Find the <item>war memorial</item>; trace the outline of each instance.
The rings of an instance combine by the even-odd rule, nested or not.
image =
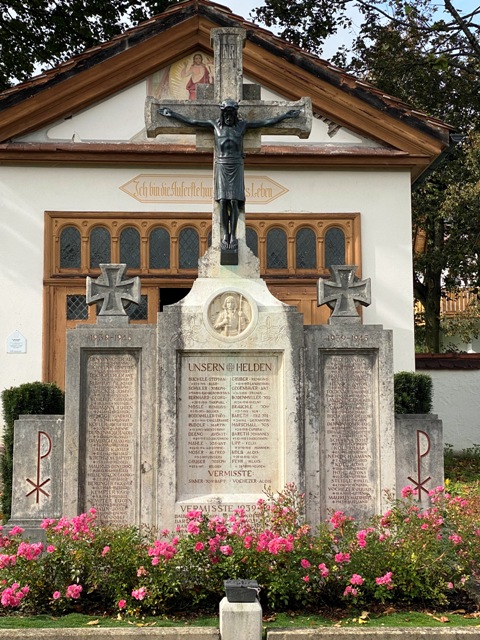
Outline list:
[[[333,265],[330,278],[319,278],[317,305],[328,305],[332,312],[328,324],[304,326],[302,314],[272,296],[260,274],[258,260],[245,241],[244,154],[259,146],[262,134],[308,137],[312,122],[311,100],[307,97],[295,102],[261,101],[256,85],[242,83],[242,50],[246,32],[240,28],[219,28],[211,31],[215,65],[215,84],[197,86],[196,100],[178,101],[147,98],[145,112],[147,136],[196,133],[198,147],[214,145],[212,245],[199,261],[198,275],[189,294],[180,302],[164,307],[155,324],[131,325],[124,304],[140,302],[140,278],[129,278],[125,264],[102,264],[99,278],[87,278],[87,303],[98,305],[97,323],[69,330],[67,339],[65,416],[22,418],[16,428],[13,523],[20,524],[30,533],[38,532],[42,518],[76,515],[95,505],[100,522],[113,525],[145,524],[161,528],[182,525],[185,513],[193,509],[224,516],[239,506],[251,512],[267,486],[278,490],[291,481],[306,493],[306,517],[311,526],[320,523],[331,511],[342,510],[361,520],[386,508],[386,491],[394,496],[397,486],[411,482],[427,493],[428,482],[441,484],[441,426],[396,430],[393,408],[393,360],[392,331],[363,323],[357,307],[369,305],[374,295],[369,280],[356,277],[356,265]]]

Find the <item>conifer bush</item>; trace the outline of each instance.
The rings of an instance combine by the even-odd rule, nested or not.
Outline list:
[[[431,412],[432,406],[432,380],[430,375],[411,372],[399,372],[394,375],[394,388],[395,410],[395,414],[427,414]]]

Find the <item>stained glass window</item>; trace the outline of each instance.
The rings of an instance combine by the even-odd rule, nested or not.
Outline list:
[[[90,268],[98,268],[101,263],[107,264],[111,262],[111,250],[110,233],[105,227],[96,227],[91,231],[90,238]]]
[[[246,244],[254,254],[254,255],[258,257],[258,237],[257,232],[253,229],[247,226],[246,231]]]
[[[166,269],[170,268],[170,234],[165,228],[157,227],[150,232],[149,245],[149,268],[154,269]]]
[[[188,227],[180,231],[179,238],[179,268],[186,269],[195,269],[198,267],[199,249],[199,236],[197,231],[194,228]]]
[[[345,264],[345,233],[340,229],[335,227],[328,230],[325,235],[325,267],[328,268],[332,265],[341,265]]]
[[[316,269],[317,264],[316,251],[316,235],[312,229],[306,228],[302,228],[297,232],[295,240],[296,250],[296,269]]]
[[[120,235],[120,262],[126,264],[127,268],[140,268],[140,235],[137,229],[132,227],[128,227],[123,229]]]
[[[267,268],[272,269],[287,269],[287,238],[286,233],[281,229],[275,228],[268,231],[267,238]]]
[[[81,236],[79,230],[71,225],[62,230],[60,238],[60,268],[81,268]]]

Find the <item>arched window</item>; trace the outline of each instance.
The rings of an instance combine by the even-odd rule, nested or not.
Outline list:
[[[288,265],[287,262],[287,237],[285,231],[279,228],[275,228],[268,231],[267,238],[267,269],[286,269]]]
[[[80,232],[76,227],[68,226],[62,230],[60,238],[60,268],[75,268],[79,269],[81,266],[81,237]]]
[[[194,269],[198,267],[199,249],[199,236],[197,231],[194,228],[188,227],[180,231],[179,238],[179,268],[186,269]]]
[[[128,227],[123,229],[120,235],[120,262],[126,264],[128,268],[140,268],[140,235],[137,229],[133,227]]]
[[[332,229],[329,229],[325,235],[325,266],[328,270],[333,264],[345,264],[345,235],[342,230],[337,227],[333,227]]]
[[[297,232],[295,240],[296,250],[296,269],[316,269],[317,265],[316,246],[316,235],[312,229],[306,228],[302,228]]]
[[[111,262],[111,248],[110,233],[105,227],[96,227],[91,231],[90,238],[90,268],[98,268],[101,263],[107,264]]]
[[[246,227],[246,243],[248,247],[254,254],[254,255],[258,257],[258,236],[256,231],[250,227]]]
[[[166,269],[170,268],[170,234],[164,227],[156,227],[151,231],[149,239],[149,268],[154,269]]]

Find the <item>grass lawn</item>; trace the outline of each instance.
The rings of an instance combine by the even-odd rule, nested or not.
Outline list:
[[[315,628],[324,626],[345,628],[346,627],[452,627],[467,626],[480,628],[480,612],[467,613],[463,610],[439,612],[396,611],[393,606],[377,612],[359,611],[348,612],[337,610],[328,615],[320,615],[292,613],[284,613],[264,616],[264,629],[283,628]],[[63,617],[56,618],[46,615],[32,616],[32,617],[16,615],[0,617],[0,629],[41,628],[79,628],[94,627],[98,628],[117,627],[164,627],[207,626],[218,627],[218,616],[205,616],[185,619],[180,616],[124,620],[105,616],[94,617],[78,614],[70,614]]]

